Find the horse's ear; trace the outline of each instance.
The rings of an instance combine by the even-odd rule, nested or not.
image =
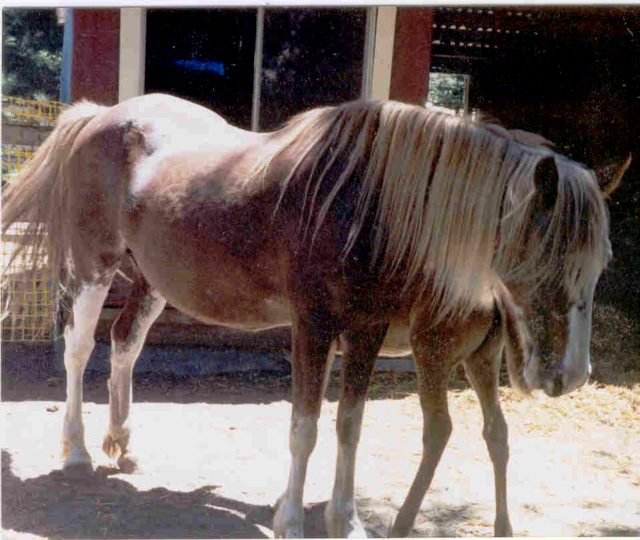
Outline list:
[[[598,180],[598,183],[602,191],[605,198],[609,198],[612,193],[619,187],[622,178],[632,162],[632,155],[631,152],[622,165],[617,169],[613,175],[606,174],[606,170],[601,169],[597,169],[594,171]]]
[[[534,175],[534,182],[538,196],[539,202],[543,209],[548,210],[553,209],[558,193],[558,184],[559,178],[554,156],[548,156],[541,159],[537,165]]]

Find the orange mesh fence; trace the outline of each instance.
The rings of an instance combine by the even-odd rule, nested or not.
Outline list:
[[[45,101],[31,100],[7,96],[2,96],[2,119],[7,122],[43,126],[53,126],[61,112],[67,105],[56,101]]]
[[[11,226],[2,238],[1,258],[2,272],[2,283],[0,293],[2,313],[1,318],[2,340],[6,342],[25,342],[48,341],[53,340],[56,297],[52,282],[52,272],[45,264],[33,271],[29,270],[32,250],[27,250],[8,264],[19,236],[26,233],[27,223],[18,223]]]
[[[1,165],[2,183],[3,185],[16,179],[20,169],[24,164],[35,152],[37,148],[35,146],[21,145],[8,145],[2,144],[1,161]]]
[[[28,250],[8,264],[20,236],[26,233],[27,223],[15,223],[2,237],[0,257],[0,269],[2,273],[0,292],[0,311],[2,342],[36,342],[49,341],[54,338],[54,323],[56,295],[52,285],[52,273],[46,264],[32,272],[29,266],[32,253]],[[2,96],[2,122],[44,126],[53,126],[65,104],[48,101],[38,101]],[[3,144],[1,156],[1,175],[2,185],[16,180],[20,169],[36,150],[35,146]]]

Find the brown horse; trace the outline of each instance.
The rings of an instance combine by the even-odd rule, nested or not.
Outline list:
[[[18,220],[32,223],[23,247],[47,246],[48,264],[57,269],[73,299],[72,314],[64,332],[67,403],[62,440],[65,472],[79,474],[91,471],[81,414],[83,373],[94,343],[93,334],[103,302],[122,259],[130,255],[135,264],[133,291],[111,331],[110,425],[102,447],[125,470],[136,466],[130,445],[131,374],[149,327],[168,302],[202,321],[250,330],[292,325],[293,369],[290,477],[273,521],[277,536],[303,536],[303,491],[308,460],[316,442],[317,422],[336,340],[340,341],[344,356],[342,395],[337,419],[338,457],[334,490],[325,515],[331,536],[365,535],[354,502],[355,458],[368,383],[379,351],[412,349],[415,358],[424,417],[424,458],[391,533],[408,534],[452,429],[446,401],[447,377],[453,366],[462,361],[481,401],[485,422],[484,432],[496,475],[496,535],[512,533],[506,506],[507,427],[498,403],[497,384],[502,351],[506,349],[511,382],[523,390],[541,388],[555,396],[585,384],[590,372],[589,350],[592,299],[596,282],[611,255],[606,205],[593,173],[545,148],[524,145],[508,133],[456,117],[394,102],[359,102],[308,111],[277,132],[258,134],[237,129],[209,110],[170,96],[148,95],[108,108],[82,102],[68,110],[5,197],[3,231]],[[531,342],[517,303],[525,307],[524,318],[534,322]]]

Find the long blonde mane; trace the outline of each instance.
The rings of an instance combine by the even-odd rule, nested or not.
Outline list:
[[[336,107],[317,109],[297,116],[277,134],[285,142],[260,163],[254,174],[263,175],[280,155],[294,156],[294,163],[282,186],[283,197],[292,182],[304,182],[305,234],[312,228],[314,236],[326,218],[341,189],[357,174],[361,175],[354,215],[342,256],[347,256],[362,234],[372,234],[373,254],[370,264],[379,266],[388,277],[401,269],[407,285],[418,282],[432,289],[436,319],[451,313],[464,315],[473,308],[484,285],[498,273],[503,279],[529,282],[533,287],[562,270],[574,284],[579,278],[580,268],[592,258],[605,256],[596,252],[608,230],[607,212],[593,173],[543,147],[522,145],[517,134],[459,117],[395,102],[354,102]],[[520,257],[534,209],[534,172],[541,159],[554,155],[560,177],[558,198],[545,236],[525,260]],[[341,171],[326,197],[318,197],[324,178],[338,165]],[[372,209],[376,209],[374,231],[365,230],[365,222]],[[569,261],[564,261],[566,254],[577,254]]]

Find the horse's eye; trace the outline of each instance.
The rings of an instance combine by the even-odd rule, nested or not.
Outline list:
[[[566,315],[562,313],[554,311],[551,311],[551,315],[554,320],[558,322],[564,322],[566,318]]]

